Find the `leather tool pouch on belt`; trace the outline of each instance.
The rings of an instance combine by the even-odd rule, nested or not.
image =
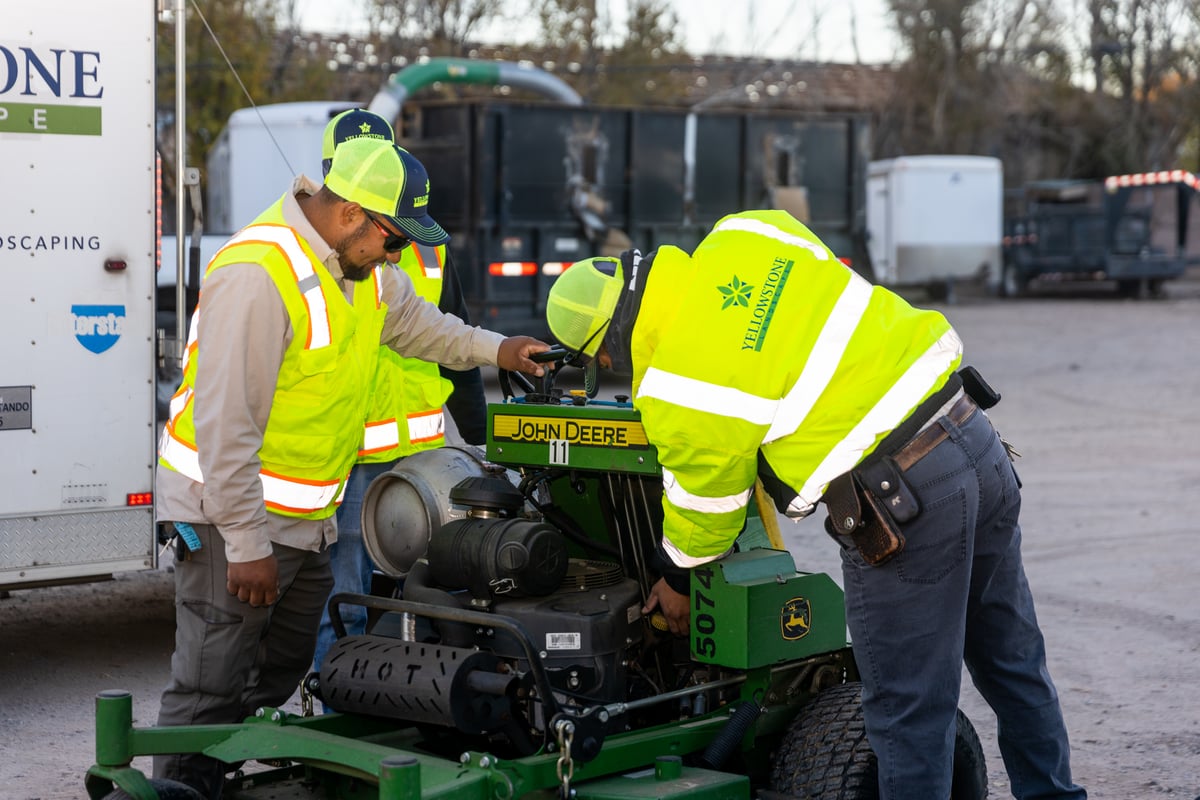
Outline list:
[[[883,564],[903,549],[905,540],[899,526],[920,514],[920,506],[915,494],[906,482],[899,467],[891,457],[885,456],[840,476],[830,484],[824,496],[829,515],[825,522],[826,532],[842,546],[852,543],[867,563],[874,566]]]

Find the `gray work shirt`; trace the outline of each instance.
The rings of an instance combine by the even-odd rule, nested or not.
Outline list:
[[[283,300],[266,270],[253,262],[223,266],[204,281],[200,308],[193,413],[203,485],[159,464],[156,475],[156,512],[159,520],[215,524],[224,539],[228,562],[246,562],[271,555],[271,542],[314,552],[336,540],[335,517],[319,520],[292,518],[268,511],[263,502],[259,453],[273,402],[277,377],[293,332]],[[399,269],[384,269],[382,291],[388,310],[381,341],[398,352],[457,369],[496,365],[502,335],[465,324],[417,295],[408,276]],[[321,186],[300,175],[283,201],[283,219],[309,246],[341,286],[347,302],[352,302],[357,283],[344,278],[335,250],[317,234],[297,202],[296,194],[315,194]]]

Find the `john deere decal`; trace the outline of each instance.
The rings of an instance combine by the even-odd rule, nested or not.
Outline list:
[[[781,630],[783,639],[791,641],[800,639],[809,633],[811,626],[811,609],[808,599],[801,597],[797,597],[789,600],[784,604],[781,610]]]

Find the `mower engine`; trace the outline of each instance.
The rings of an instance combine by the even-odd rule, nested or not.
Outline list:
[[[341,594],[332,600],[333,609],[348,601],[366,605],[377,619],[365,636],[340,636],[326,656],[319,675],[319,695],[334,710],[390,718],[482,736],[499,735],[522,755],[535,752],[546,738],[551,718],[565,712],[577,716],[628,700],[627,676],[641,652],[644,624],[640,614],[645,587],[624,572],[618,549],[590,541],[573,518],[551,499],[553,482],[576,496],[566,477],[545,473],[514,485],[507,470],[486,461],[476,447],[445,447],[412,455],[372,484],[364,499],[364,541],[376,564],[403,583],[402,600]],[[639,545],[653,549],[652,538]]]

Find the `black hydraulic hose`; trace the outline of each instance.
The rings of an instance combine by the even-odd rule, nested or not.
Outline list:
[[[704,766],[713,770],[719,770],[737,748],[749,729],[762,712],[763,708],[756,701],[746,701],[732,715],[729,720],[705,750],[701,760]]]
[[[535,503],[535,507],[570,540],[586,550],[594,551],[620,560],[620,554],[618,550],[590,539],[577,525],[573,519],[557,506],[553,505],[539,505]]]
[[[617,549],[600,543],[590,538],[567,513],[554,504],[539,504],[533,496],[538,484],[551,481],[566,476],[564,472],[544,470],[524,478],[520,482],[518,488],[528,501],[533,506],[548,520],[564,533],[567,538],[585,550],[596,552],[617,559],[619,563],[622,557]]]

